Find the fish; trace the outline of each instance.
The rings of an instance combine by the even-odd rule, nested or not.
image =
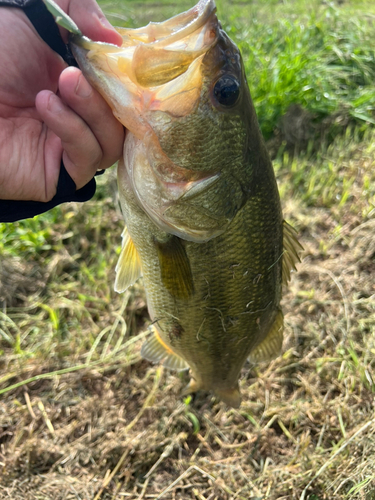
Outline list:
[[[239,377],[246,360],[256,363],[272,359],[281,353],[283,337],[282,288],[296,267],[301,249],[294,230],[284,221],[274,171],[259,126],[239,49],[224,31],[216,13],[214,0],[201,0],[193,8],[166,21],[134,29],[116,28],[124,40],[121,47],[73,35],[70,41],[73,54],[85,76],[107,101],[116,117],[127,129],[122,158],[118,165],[118,185],[120,202],[125,221],[121,251],[116,269],[115,291],[122,293],[143,276],[152,331],[140,350],[143,358],[176,371],[190,370],[191,379],[183,394],[188,394],[200,390],[211,391],[230,407],[240,407]]]

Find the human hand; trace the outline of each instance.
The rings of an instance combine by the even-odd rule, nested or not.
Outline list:
[[[59,176],[61,157],[67,171],[79,189],[88,183],[98,169],[108,168],[121,157],[124,138],[124,128],[114,117],[111,110],[104,100],[88,83],[79,69],[71,67],[67,68],[65,62],[43,42],[24,13],[17,8],[1,8],[0,25],[0,69],[1,73],[0,86],[0,199],[40,201],[45,202],[54,197]],[[92,39],[121,45],[121,38],[105,19],[98,6],[94,0],[58,0],[58,4],[71,16],[83,33]],[[62,36],[67,41],[67,33],[62,30]]]

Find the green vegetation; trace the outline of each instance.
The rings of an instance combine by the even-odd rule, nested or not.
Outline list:
[[[375,3],[358,1],[333,3],[290,1],[218,1],[218,13],[226,30],[241,48],[251,90],[263,130],[272,152],[286,219],[298,229],[306,255],[284,296],[285,330],[284,354],[269,364],[244,368],[241,383],[243,402],[239,410],[230,410],[208,393],[183,398],[180,394],[187,379],[140,360],[140,348],[148,322],[144,294],[141,282],[121,296],[113,292],[114,270],[120,249],[123,224],[118,206],[114,170],[101,177],[96,198],[82,205],[66,204],[32,220],[0,225],[0,498],[24,499],[79,498],[99,500],[157,498],[165,499],[370,500],[375,498],[375,361],[375,64]],[[101,4],[113,24],[135,26],[168,17],[193,4],[185,0],[178,3],[128,0],[113,2],[102,0]]]
[[[264,24],[264,19],[252,18],[245,31],[240,30],[241,19],[231,21],[229,33],[236,40],[243,54],[255,105],[257,109],[263,133],[267,139],[280,124],[280,120],[292,104],[299,104],[310,113],[314,121],[319,123],[325,118],[334,115],[335,119],[330,125],[345,126],[348,121],[360,124],[375,124],[375,65],[373,37],[373,18],[364,14],[358,18],[346,17],[342,9],[332,3],[322,8],[314,10],[307,14],[290,19],[281,19],[271,24]]]

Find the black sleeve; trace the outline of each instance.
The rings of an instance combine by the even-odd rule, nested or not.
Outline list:
[[[50,209],[64,202],[74,201],[79,202],[83,202],[91,199],[95,192],[96,188],[96,183],[94,178],[83,188],[76,190],[76,185],[67,172],[61,161],[61,166],[56,195],[48,202],[0,200],[0,222],[13,222],[22,219],[33,217]],[[77,66],[68,46],[64,42],[61,37],[57,26],[52,15],[50,14],[42,0],[0,0],[0,6],[13,7],[17,7],[22,9],[30,20],[41,38],[70,65]]]

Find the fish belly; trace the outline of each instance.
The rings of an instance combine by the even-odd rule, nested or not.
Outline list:
[[[282,218],[278,195],[273,196],[266,190],[247,202],[237,214],[225,233],[205,243],[182,241],[191,272],[193,288],[188,297],[175,296],[165,285],[157,245],[168,245],[171,235],[160,230],[139,207],[131,191],[124,188],[121,192],[121,201],[128,230],[140,257],[149,313],[162,342],[186,362],[200,388],[210,389],[219,392],[234,386],[237,382],[242,366],[250,354],[266,337],[280,314],[282,249]],[[120,172],[120,186],[127,185],[121,178]]]

